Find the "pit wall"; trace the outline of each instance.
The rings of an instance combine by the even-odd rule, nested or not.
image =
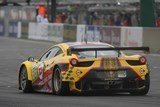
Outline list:
[[[86,42],[84,41],[93,42],[103,42],[111,44],[115,46],[129,46],[134,47],[149,46],[152,53],[159,53],[160,51],[160,28],[153,28],[133,27],[121,27],[101,26],[81,25],[57,24],[48,24],[32,23],[28,23],[18,22],[18,29],[16,29],[18,33],[10,37],[14,37],[28,39],[39,40],[52,41],[57,43],[66,42],[76,42],[74,41],[81,42]],[[0,27],[0,31],[1,31],[1,27]],[[2,24],[0,25],[1,26],[2,26]]]
[[[87,41],[90,42],[103,42],[111,44],[115,46],[143,46],[142,39],[143,33],[143,29],[138,27],[131,28],[129,27],[118,27],[100,26],[82,25],[77,25],[59,24],[45,24],[33,23],[29,23],[28,34],[28,39],[45,40],[57,42],[59,43],[64,42],[76,42],[74,41],[83,42]],[[23,34],[19,37],[24,37]],[[20,31],[23,32],[23,30]]]

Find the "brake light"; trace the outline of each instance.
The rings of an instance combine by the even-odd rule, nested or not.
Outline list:
[[[143,56],[139,58],[139,62],[142,64],[146,64],[147,60],[146,57]]]
[[[76,58],[72,58],[70,61],[70,63],[73,67],[74,66],[78,64],[78,60]]]

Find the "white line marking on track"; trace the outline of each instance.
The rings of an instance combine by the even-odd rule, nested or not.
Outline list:
[[[155,66],[152,68],[156,69],[160,69],[160,67]]]

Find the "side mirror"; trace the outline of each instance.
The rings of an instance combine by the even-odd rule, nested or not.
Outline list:
[[[29,56],[28,61],[33,62],[35,60],[34,57],[30,57]]]

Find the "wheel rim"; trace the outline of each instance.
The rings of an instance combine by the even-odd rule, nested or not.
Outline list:
[[[21,72],[20,78],[20,82],[22,90],[24,90],[26,86],[27,77],[26,79],[27,75],[26,77],[26,70],[23,68]]]
[[[54,88],[57,93],[60,89],[61,87],[61,79],[60,70],[58,68],[55,70],[54,77]]]

